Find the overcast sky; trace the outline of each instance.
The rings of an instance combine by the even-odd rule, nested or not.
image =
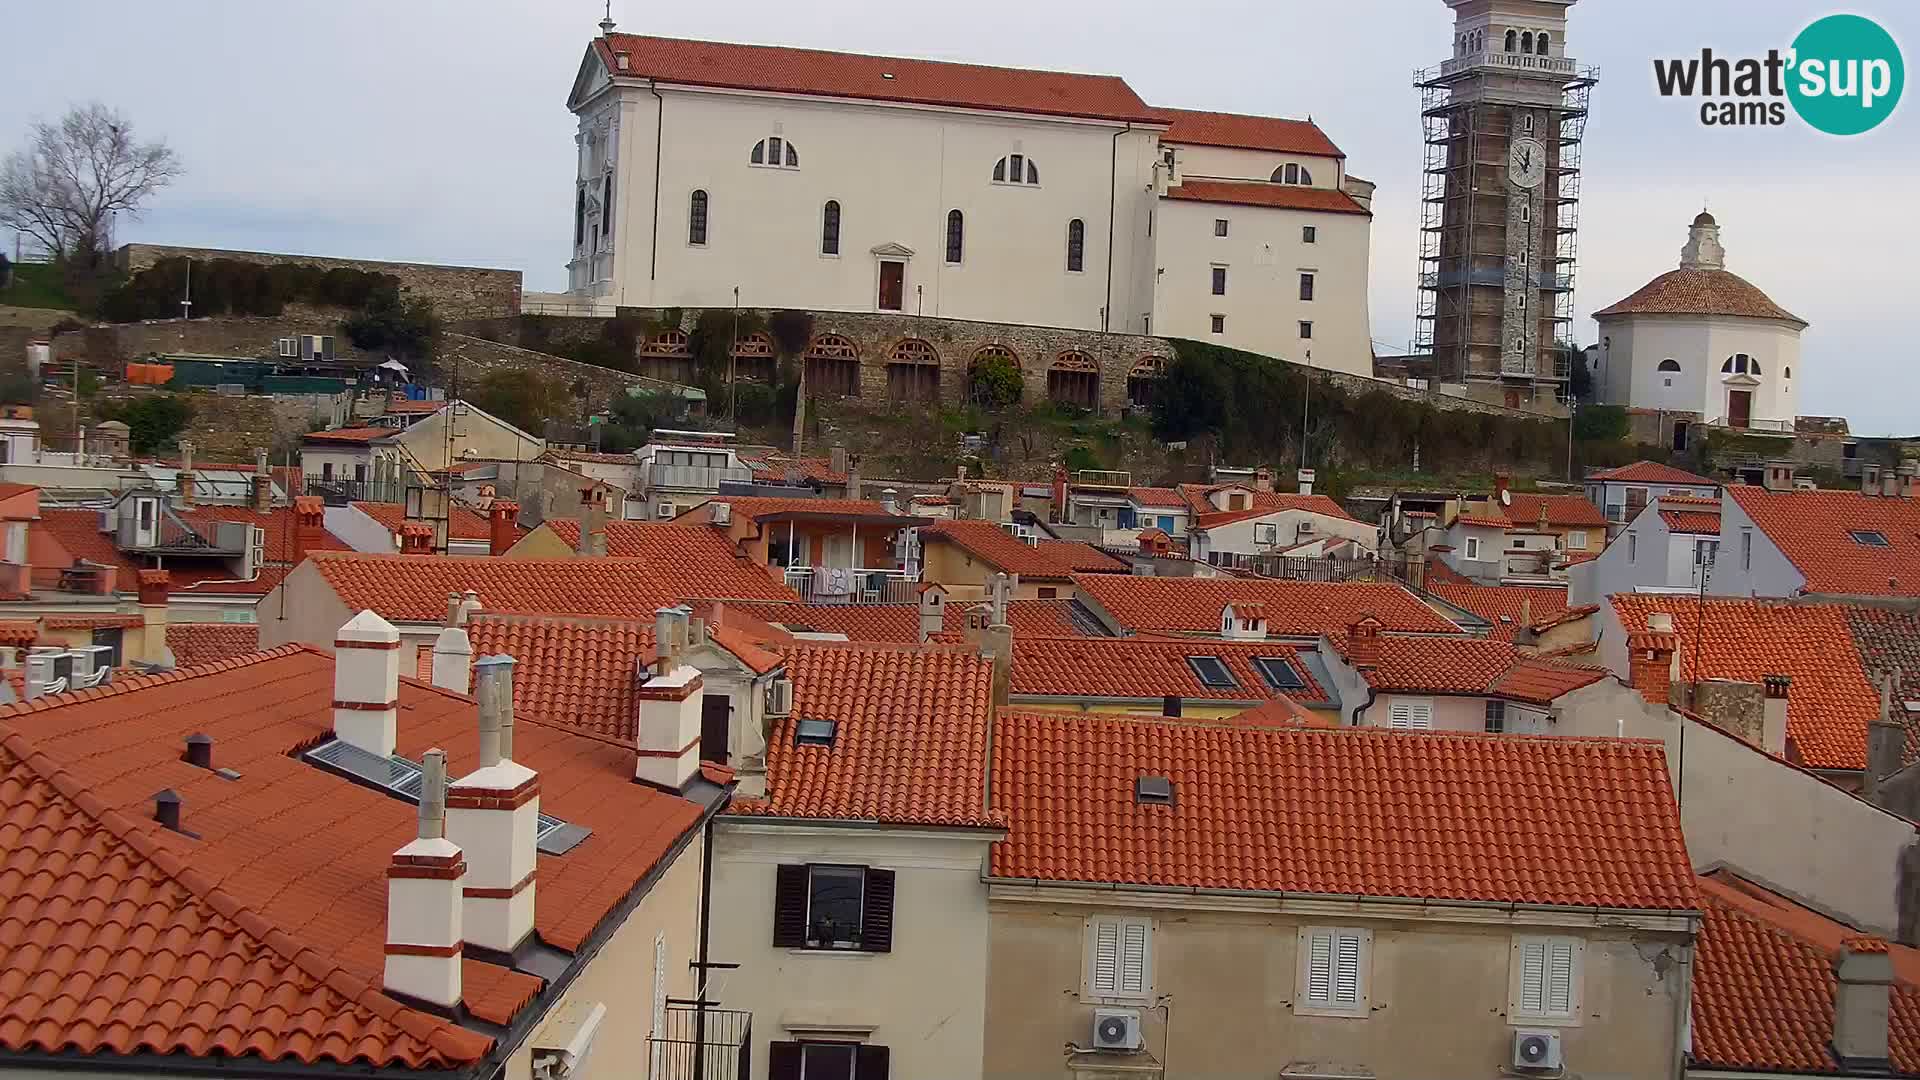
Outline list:
[[[0,105],[0,147],[13,148],[30,118],[56,116],[70,103],[94,98],[126,110],[142,133],[167,137],[189,172],[118,239],[523,268],[530,290],[564,288],[574,158],[565,95],[602,10],[600,0],[349,0],[259,3],[102,0],[87,6],[11,3]],[[1590,313],[1676,265],[1687,222],[1705,201],[1721,222],[1730,266],[1809,322],[1800,377],[1803,413],[1847,415],[1862,434],[1916,434],[1913,305],[1919,253],[1920,102],[1909,100],[1877,132],[1847,140],[1822,137],[1794,120],[1783,128],[1708,129],[1690,105],[1655,94],[1650,59],[1696,55],[1703,44],[1739,57],[1786,45],[1807,21],[1834,8],[1802,0],[1585,0],[1572,10],[1568,52],[1601,70],[1586,141],[1576,337],[1592,341]],[[1379,350],[1403,351],[1412,333],[1421,142],[1412,73],[1449,55],[1451,13],[1440,0],[1350,0],[1346,3],[1206,0],[977,0],[958,7],[877,0],[754,0],[682,5],[614,1],[621,30],[1120,74],[1151,104],[1313,117],[1347,153],[1351,172],[1376,181],[1370,317]],[[1912,52],[1920,40],[1920,4],[1875,0],[1846,9],[1878,19]]]

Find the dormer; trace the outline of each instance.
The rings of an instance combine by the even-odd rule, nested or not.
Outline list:
[[[1231,640],[1264,640],[1268,633],[1268,624],[1263,603],[1248,601],[1230,601],[1223,609],[1220,621],[1222,637]]]
[[[1250,487],[1239,485],[1228,485],[1217,489],[1209,494],[1209,500],[1215,510],[1225,512],[1252,510],[1255,494],[1254,490]]]

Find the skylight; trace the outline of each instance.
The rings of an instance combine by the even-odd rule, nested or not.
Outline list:
[[[832,747],[836,731],[836,722],[830,719],[816,719],[802,718],[797,721],[795,731],[795,741],[797,745],[818,745]]]
[[[1165,776],[1143,775],[1136,780],[1136,800],[1141,803],[1167,805],[1173,803],[1173,785],[1171,779]]]
[[[419,764],[398,755],[384,758],[338,739],[332,739],[306,752],[305,757],[312,763],[344,777],[379,789],[404,801],[418,805],[423,772]],[[538,816],[536,828],[536,847],[541,852],[555,855],[564,854],[591,834],[591,830],[543,813]]]
[[[1287,659],[1278,657],[1255,657],[1252,663],[1271,688],[1278,690],[1288,690],[1303,689],[1306,685]]]
[[[1854,541],[1865,546],[1878,547],[1889,547],[1890,543],[1884,533],[1876,530],[1852,530],[1849,534]]]
[[[1203,684],[1210,688],[1235,688],[1238,684],[1232,673],[1219,657],[1208,655],[1187,657],[1187,663]]]

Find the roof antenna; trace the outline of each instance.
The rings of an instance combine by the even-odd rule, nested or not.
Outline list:
[[[603,36],[610,36],[616,25],[614,21],[611,17],[611,4],[612,0],[606,0],[605,15],[598,25],[602,32]]]

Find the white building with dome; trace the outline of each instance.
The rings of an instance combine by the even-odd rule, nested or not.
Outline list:
[[[1600,402],[1675,413],[1693,413],[1709,424],[1750,429],[1792,431],[1796,417],[1800,335],[1809,324],[1777,304],[1758,288],[1725,268],[1726,259],[1717,221],[1703,210],[1693,221],[1678,269],[1660,275],[1628,297],[1593,314],[1600,331],[1599,368],[1594,377]]]

